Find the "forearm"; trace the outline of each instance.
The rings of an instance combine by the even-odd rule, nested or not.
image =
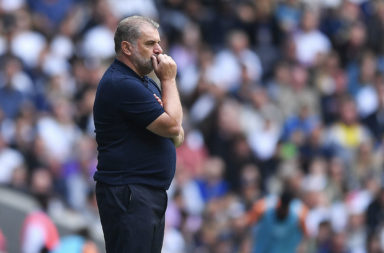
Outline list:
[[[162,91],[162,97],[160,101],[163,107],[165,112],[163,116],[159,117],[161,119],[156,120],[155,124],[148,126],[150,130],[162,136],[167,136],[171,137],[175,144],[177,146],[181,144],[184,138],[184,135],[182,127],[182,121],[183,113],[179,95],[177,88],[176,81],[177,67],[175,62],[172,58],[168,56],[163,54],[157,55],[152,55],[152,62],[154,69],[155,73],[159,79],[161,83]],[[165,130],[162,132],[157,129]]]
[[[176,121],[179,126],[181,126],[182,122],[183,113],[179,95],[177,88],[175,79],[170,80],[162,81],[161,80],[162,90],[162,100],[164,109],[167,114]]]

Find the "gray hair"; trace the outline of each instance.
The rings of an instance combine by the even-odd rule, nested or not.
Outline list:
[[[115,48],[115,52],[118,53],[121,51],[121,45],[122,41],[127,41],[133,44],[135,44],[141,33],[140,28],[142,25],[147,24],[151,25],[155,28],[158,29],[159,25],[158,23],[151,19],[147,17],[139,16],[130,16],[120,21],[115,32],[114,38]]]

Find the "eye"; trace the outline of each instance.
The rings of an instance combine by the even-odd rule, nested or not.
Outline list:
[[[145,43],[147,44],[146,45],[152,46],[156,44],[156,42],[154,41],[149,41]]]

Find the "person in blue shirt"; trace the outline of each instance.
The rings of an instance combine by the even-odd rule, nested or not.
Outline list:
[[[302,241],[303,237],[307,234],[305,222],[308,211],[307,207],[298,199],[293,197],[293,194],[287,189],[282,192],[280,196],[272,195],[265,197],[254,203],[251,209],[245,215],[238,219],[238,226],[243,227],[247,226],[252,228],[252,253],[296,253],[299,245]]]
[[[176,84],[176,78],[177,66],[173,59],[164,53],[160,45],[159,25],[149,18],[138,16],[132,16],[122,20],[118,25],[114,36],[116,59],[106,71],[98,86],[94,106],[94,118],[96,138],[98,146],[98,161],[97,170],[94,176],[96,182],[96,195],[105,241],[107,253],[116,252],[135,252],[148,253],[161,252],[164,233],[164,216],[167,205],[167,196],[166,191],[169,187],[175,172],[176,157],[175,148],[183,143],[184,133],[182,126],[182,109]],[[160,87],[151,79],[147,76],[153,70],[160,81]]]

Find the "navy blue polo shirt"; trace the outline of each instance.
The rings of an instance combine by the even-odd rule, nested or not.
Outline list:
[[[112,185],[135,184],[143,184],[162,189],[168,189],[175,172],[176,156],[175,147],[171,139],[162,137],[149,131],[145,128],[163,113],[164,109],[158,102],[153,94],[161,98],[161,93],[155,82],[146,76],[142,78],[122,62],[115,59],[103,76],[98,86],[93,110],[95,127],[96,139],[98,146],[98,164],[94,179],[101,182]]]

